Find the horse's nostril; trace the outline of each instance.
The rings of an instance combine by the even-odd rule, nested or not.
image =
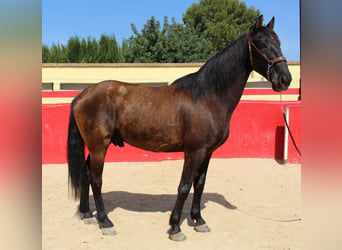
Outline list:
[[[289,85],[289,81],[287,77],[285,75],[281,75],[279,81],[281,85],[285,85],[285,86]]]

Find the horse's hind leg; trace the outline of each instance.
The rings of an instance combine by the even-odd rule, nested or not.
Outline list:
[[[106,149],[102,152],[95,152],[97,153],[90,152],[90,174],[91,178],[90,182],[92,189],[94,197],[96,207],[97,211],[97,217],[100,227],[102,230],[103,234],[108,235],[115,235],[114,227],[113,223],[109,220],[105,211],[104,205],[101,192],[102,184],[102,177],[104,162],[105,155]]]
[[[93,216],[90,210],[89,205],[89,191],[90,181],[89,170],[90,158],[88,154],[87,160],[84,163],[82,172],[81,189],[80,203],[79,210],[81,214],[81,218],[84,222],[86,224],[96,224],[97,222],[95,218]]]
[[[200,208],[201,198],[204,188],[206,177],[208,167],[211,155],[210,153],[208,156],[203,162],[198,172],[198,174],[194,180],[194,193],[192,206],[191,213],[191,217],[192,219],[195,223],[195,227],[194,229],[198,232],[209,232],[210,230],[203,218],[202,219]]]

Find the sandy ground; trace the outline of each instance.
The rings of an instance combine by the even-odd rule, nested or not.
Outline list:
[[[192,192],[189,196],[183,210],[182,231],[187,237],[187,241],[179,242],[174,242],[168,239],[168,222],[176,197],[176,191],[180,178],[183,161],[146,162],[126,163],[106,163],[103,178],[103,197],[108,215],[115,225],[116,236],[103,236],[97,225],[85,225],[76,214],[78,203],[68,196],[67,165],[44,165],[42,171],[42,243],[43,249],[236,249],[301,249],[301,213],[300,176],[301,170],[300,165],[290,164],[281,165],[271,159],[212,159],[209,168],[206,185],[202,199],[202,215],[211,229],[210,233],[198,233],[193,229],[190,214]],[[96,212],[92,194],[90,194],[90,207]]]

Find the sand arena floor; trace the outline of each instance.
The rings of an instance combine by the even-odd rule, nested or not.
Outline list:
[[[180,179],[183,161],[144,162],[126,163],[105,163],[102,192],[107,214],[115,225],[116,236],[104,236],[97,225],[87,225],[82,222],[77,215],[78,203],[68,196],[68,184],[67,165],[42,165],[42,249],[236,249],[301,249],[301,166],[297,164],[289,164],[281,165],[272,159],[212,159],[209,167],[205,189],[202,198],[202,215],[211,229],[210,233],[197,233],[193,228],[193,224],[190,218],[190,212],[192,196],[192,190],[184,206],[181,227],[183,233],[187,236],[187,240],[182,242],[173,242],[168,239],[168,221],[176,199],[177,187]],[[95,207],[92,193],[90,193],[90,207],[95,212]]]

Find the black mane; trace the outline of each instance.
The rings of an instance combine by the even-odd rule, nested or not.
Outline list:
[[[189,74],[174,81],[171,85],[176,85],[176,91],[190,91],[192,97],[195,101],[203,97],[208,93],[213,93],[219,95],[230,86],[231,81],[235,80],[236,75],[236,71],[242,63],[248,65],[247,56],[247,50],[246,33],[219,52],[207,61],[197,72]]]

